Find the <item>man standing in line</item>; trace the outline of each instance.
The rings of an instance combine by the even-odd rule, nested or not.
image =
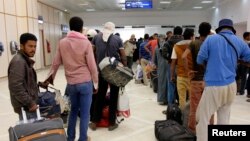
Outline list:
[[[216,30],[217,34],[209,36],[206,39],[203,43],[198,54],[197,59],[197,63],[206,65],[206,71],[204,79],[205,81],[205,88],[198,106],[196,116],[198,124],[197,123],[196,129],[197,141],[208,141],[208,124],[211,117],[217,111],[217,124],[229,124],[230,118],[230,114],[231,106],[235,97],[237,91],[236,86],[235,78],[236,74],[237,62],[239,58],[246,62],[250,62],[250,50],[247,44],[242,40],[238,38],[235,34],[236,32],[233,26],[233,21],[229,19],[223,19],[219,22],[219,26]]]
[[[9,65],[8,72],[8,79],[10,95],[11,102],[15,112],[19,115],[19,119],[21,120],[23,119],[21,110],[22,106],[26,112],[27,118],[27,119],[36,118],[36,113],[38,98],[38,93],[39,91],[37,83],[37,76],[35,71],[33,67],[35,62],[30,58],[34,57],[36,50],[37,43],[37,39],[36,36],[30,33],[25,33],[20,36],[20,49],[17,54],[13,57]]]
[[[76,132],[76,125],[78,113],[80,110],[80,126],[79,141],[86,141],[91,139],[87,135],[89,119],[90,117],[90,109],[92,100],[93,88],[97,90],[98,88],[98,73],[92,46],[90,42],[86,36],[82,34],[83,24],[83,20],[79,17],[72,17],[69,22],[70,30],[65,38],[61,39],[59,43],[54,60],[53,61],[49,75],[49,78],[44,82],[52,84],[55,77],[57,71],[60,65],[63,64],[65,72],[67,83],[67,93],[69,94],[71,105],[67,131],[68,141],[74,141]]]
[[[144,41],[140,44],[139,53],[140,62],[142,67],[143,75],[143,84],[147,86],[148,84],[148,80],[146,71],[146,67],[151,59],[151,58],[150,54],[146,51],[144,47],[148,42],[149,38],[149,34],[145,34],[144,37]]]
[[[250,98],[250,69],[248,65],[248,76],[246,84],[247,93],[246,97],[247,95],[247,98]],[[250,49],[250,32],[245,32],[243,35],[244,40],[248,45]],[[250,99],[247,99],[247,102],[250,102]]]
[[[146,51],[150,54],[151,58],[152,59],[154,58],[155,52],[156,47],[157,49],[158,41],[158,34],[156,33],[154,33],[153,38],[153,40],[149,40],[149,41],[144,47]],[[153,60],[150,61],[154,62],[153,61]]]
[[[165,41],[168,41],[173,35],[172,31],[168,31],[167,30],[166,35]]]
[[[98,64],[106,57],[113,57],[117,60],[122,62],[125,67],[127,64],[126,56],[124,50],[122,41],[120,37],[113,34],[115,30],[115,24],[111,22],[108,22],[104,24],[104,26],[103,31],[98,34],[93,38],[92,43],[95,48],[96,60],[97,64]],[[111,131],[117,128],[118,124],[116,123],[116,119],[117,105],[118,99],[119,87],[116,86],[112,84],[110,84],[105,80],[100,72],[100,68],[99,71],[99,87],[98,92],[95,103],[94,104],[94,108],[92,120],[89,126],[92,130],[96,130],[98,121],[99,123],[102,117],[102,112],[104,107],[106,94],[107,93],[108,85],[110,86],[110,91],[109,112],[109,124],[108,130]]]
[[[188,78],[188,74],[185,70],[185,66],[182,56],[184,52],[194,38],[194,30],[192,29],[186,28],[183,34],[184,40],[177,43],[174,46],[171,58],[172,59],[171,64],[171,77],[170,81],[174,82],[175,81],[177,82],[177,88],[179,99],[179,106],[181,110],[183,110],[186,104],[186,100],[190,87],[190,79]],[[192,67],[192,58],[190,54],[186,57],[189,61],[190,62],[187,67],[190,68]],[[176,68],[177,79],[176,81],[175,78],[175,70]]]
[[[190,109],[188,121],[188,127],[195,133],[196,133],[196,129],[195,131],[196,125],[196,110],[200,100],[202,93],[204,89],[205,84],[203,79],[204,77],[205,70],[205,66],[203,65],[198,65],[196,62],[197,56],[201,46],[203,42],[210,33],[211,27],[211,25],[210,24],[206,22],[202,22],[199,26],[199,30],[200,38],[197,40],[191,42],[188,48],[187,48],[182,56],[182,57],[184,60],[185,68],[188,73],[188,76],[191,81],[190,82]],[[193,66],[192,65],[192,70],[189,70],[188,65],[186,64],[190,63],[187,58],[188,54],[191,54],[192,58],[192,62]],[[213,124],[213,117],[211,121],[210,119],[210,124]]]
[[[136,46],[136,39],[134,34],[132,34],[129,40],[128,40],[124,42],[124,46],[125,54],[127,58],[127,62],[128,68],[132,69],[133,61],[133,56],[134,52],[137,47]]]
[[[237,82],[237,95],[244,95],[246,86],[247,80],[248,67],[246,65],[239,63],[237,67],[236,84]],[[250,33],[249,32],[245,32],[243,35],[244,42],[245,41],[248,45],[248,43],[250,39],[250,35],[249,37]]]
[[[176,43],[183,40],[182,32],[183,32],[182,28],[180,26],[176,26],[173,31],[173,33],[174,35],[172,36],[167,40],[162,48],[162,55],[166,60],[168,64],[167,69],[167,75],[168,81],[167,79],[168,85],[167,83],[168,91],[168,104],[173,104],[175,100],[174,98],[174,94],[177,94],[177,92],[175,92],[176,88],[176,84],[170,80],[170,76],[171,60],[172,62],[171,57],[173,48]],[[166,110],[162,112],[165,114],[166,112]]]

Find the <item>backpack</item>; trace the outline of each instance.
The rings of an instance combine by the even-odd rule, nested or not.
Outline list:
[[[167,60],[169,62],[171,62],[172,51],[173,49],[174,43],[172,42],[166,41],[160,50],[160,52],[163,58]]]
[[[182,119],[182,112],[178,105],[178,104],[175,103],[173,104],[168,105],[167,110],[167,115],[166,113],[167,117],[167,120],[173,120],[177,122],[178,122],[181,126],[183,122]]]

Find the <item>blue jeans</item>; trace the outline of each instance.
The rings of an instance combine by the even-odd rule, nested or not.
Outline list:
[[[90,114],[90,108],[92,100],[93,89],[93,85],[92,82],[85,82],[85,83],[70,85],[71,84],[67,84],[67,88],[66,88],[70,98],[71,104],[71,109],[69,117],[67,134],[68,136],[68,141],[74,141],[75,137],[76,129],[75,131],[76,126],[77,118],[79,110],[80,110],[80,129],[79,136],[80,134],[79,141],[87,141],[87,133],[89,120]]]
[[[170,74],[171,76],[170,71],[170,64],[168,64],[167,69],[167,75],[168,83],[167,81],[168,85],[168,90],[167,88],[168,94],[167,93],[168,98],[167,96],[168,104],[173,104],[175,99],[177,98],[175,98],[176,96],[175,95],[176,91],[175,93],[176,88],[176,84],[171,81],[170,78]]]

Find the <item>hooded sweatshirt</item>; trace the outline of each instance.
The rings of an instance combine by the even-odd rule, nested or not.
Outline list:
[[[62,63],[64,66],[65,73],[66,79],[68,84],[77,84],[87,82],[93,80],[94,83],[98,83],[98,73],[96,64],[95,60],[92,46],[90,42],[87,37],[82,34],[78,32],[72,31],[70,31],[64,39],[60,40],[59,45],[57,49],[55,57],[53,61],[49,76],[52,74],[53,80],[59,67]]]

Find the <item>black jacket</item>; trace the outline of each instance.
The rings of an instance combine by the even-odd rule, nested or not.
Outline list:
[[[28,110],[32,105],[33,104],[37,103],[38,97],[38,93],[39,91],[37,83],[37,78],[36,73],[33,67],[34,63],[34,61],[32,60],[21,51],[19,51],[13,58],[10,63],[9,65],[8,72],[8,78],[10,94],[11,102],[15,112],[19,114],[21,113],[21,107],[24,107],[25,110]]]

